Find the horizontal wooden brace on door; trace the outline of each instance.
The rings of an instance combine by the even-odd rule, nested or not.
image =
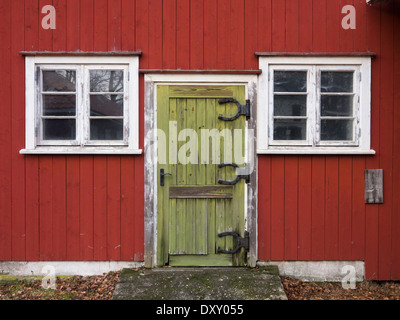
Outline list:
[[[169,198],[174,199],[186,199],[190,198],[199,199],[233,199],[233,187],[229,186],[175,186],[169,188]]]

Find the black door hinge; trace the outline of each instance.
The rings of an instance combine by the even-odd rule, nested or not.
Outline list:
[[[249,232],[247,231],[245,231],[245,236],[244,238],[240,237],[237,233],[233,232],[226,232],[218,234],[219,237],[232,236],[236,238],[237,240],[237,244],[235,248],[231,250],[224,250],[220,248],[218,248],[218,253],[233,254],[240,250],[242,248],[244,248],[247,253],[249,250]]]

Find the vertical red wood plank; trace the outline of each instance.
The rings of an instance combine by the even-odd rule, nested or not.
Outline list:
[[[190,25],[189,21],[190,17],[190,5],[189,1],[185,0],[177,0],[177,31],[176,40],[177,68],[185,69],[189,69],[190,40],[189,29],[190,31],[189,25]]]
[[[373,60],[372,66],[371,119],[371,147],[378,152],[374,157],[367,157],[366,162],[366,169],[376,169],[380,168],[380,121],[381,69],[381,58]],[[379,254],[379,205],[366,205],[366,239],[365,262],[365,270],[366,278],[370,280],[378,280],[379,266],[378,260]],[[381,51],[380,41],[381,26],[380,5],[375,5],[367,8],[367,13],[368,47],[369,51],[377,53],[379,55]]]
[[[258,51],[257,48],[257,44],[258,12],[257,8],[258,4],[257,1],[245,1],[244,6],[245,4],[244,31],[245,32],[244,39],[244,48],[245,62],[244,67],[249,70],[258,69],[258,59],[254,53]]]
[[[341,52],[353,52],[354,48],[354,40],[355,30],[357,30],[357,23],[358,13],[356,10],[356,29],[344,29],[340,27],[340,45],[339,47]],[[339,12],[341,13],[344,6],[349,5],[354,6],[354,0],[342,0],[340,1],[340,5]],[[340,16],[338,24],[341,26],[341,22],[345,15],[346,14],[341,14]],[[361,17],[361,13],[360,11],[360,15]]]
[[[341,21],[342,16],[341,13],[340,1],[328,1],[326,3],[326,48],[327,52],[340,52],[340,37],[342,28]]]
[[[299,5],[299,0],[286,0],[286,35],[285,33],[286,41],[286,50],[290,52],[298,52],[299,46]]]
[[[311,179],[312,175],[311,164],[311,157],[307,156],[299,156],[298,183],[298,260],[311,260],[311,243],[312,204],[311,200],[312,198],[312,194],[311,189],[312,183]]]
[[[219,0],[218,3],[218,47],[217,64],[219,69],[228,69],[231,67],[230,54],[231,49],[230,30],[230,0]],[[234,44],[231,45],[234,47]]]
[[[108,52],[117,52],[121,50],[122,36],[121,30],[122,30],[121,18],[122,16],[122,5],[121,0],[108,0]]]
[[[312,159],[312,227],[311,231],[312,243],[312,260],[324,260],[325,256],[324,242],[325,210],[325,157],[321,156],[313,156]]]
[[[139,60],[140,68],[149,68],[149,11],[148,13],[149,7],[149,0],[141,0],[136,2],[136,32],[135,36],[136,42],[136,49],[142,51],[142,54]]]
[[[96,156],[94,160],[94,202],[93,206],[94,214],[94,260],[107,260],[107,190],[107,160],[105,156]]]
[[[136,232],[135,227],[134,215],[140,214],[135,206],[135,193],[134,189],[136,181],[135,182],[134,167],[134,158],[130,156],[128,157],[122,157],[121,162],[121,233],[121,260],[125,261],[134,260],[134,256],[135,248],[134,249],[135,241],[134,236]]]
[[[75,155],[69,155],[67,158],[67,211],[67,260],[79,260],[80,256],[79,240],[80,236],[80,179],[79,156]],[[80,0],[67,0],[67,51],[77,51],[80,47]]]
[[[313,48],[313,0],[302,0],[299,4],[299,44],[298,42],[300,52],[312,52]]]
[[[93,250],[94,246],[93,225],[94,218],[93,205],[94,196],[93,195],[93,176],[94,156],[80,156],[80,203],[79,230],[80,238],[79,242],[80,248],[80,260],[93,260],[94,253]],[[82,0],[80,8],[80,33],[80,49],[83,51],[94,51],[94,5],[93,0]]]
[[[384,106],[381,110],[380,117],[381,124],[380,149],[380,164],[384,171],[383,187],[384,191],[384,203],[379,206],[379,280],[390,280],[391,274],[391,217],[393,208],[392,204],[393,168],[393,109],[394,98],[393,83],[394,79],[393,68],[394,51],[393,37],[394,19],[392,2],[383,4],[382,3],[381,19],[382,26],[381,33],[381,105]]]
[[[12,124],[11,142],[12,144],[12,203],[12,260],[25,260],[26,254],[26,227],[25,223],[26,219],[25,214],[25,157],[19,154],[19,150],[24,149],[25,133],[25,110],[24,89],[25,85],[24,80],[24,58],[20,56],[18,52],[24,49],[24,0],[11,1],[11,18],[13,22],[12,27],[11,52],[12,50],[11,66],[12,74],[19,75],[12,77],[11,82],[12,116],[11,114]]]
[[[400,280],[400,233],[397,231],[400,230],[400,201],[398,196],[400,193],[400,170],[399,166],[400,162],[400,143],[394,143],[393,152],[393,198],[392,221],[392,272],[391,276],[392,280]],[[400,136],[400,58],[399,54],[394,54],[394,113],[394,130],[393,135],[395,139]],[[399,53],[400,51],[400,22],[394,23],[394,52]],[[400,3],[396,1],[394,10],[398,18],[400,15]]]
[[[176,0],[167,0],[163,2],[163,16],[162,20],[163,44],[162,59],[163,57],[163,68],[168,69],[176,69]]]
[[[121,202],[121,156],[108,156],[107,159],[107,241],[108,239],[107,247],[108,259],[116,261],[120,260],[121,254]]]
[[[244,21],[244,0],[231,0],[231,15],[230,13],[231,21],[231,43],[234,44],[231,51],[231,57],[232,69],[244,69],[244,34],[245,36],[244,28],[245,30]]]
[[[274,156],[271,161],[271,185],[273,186],[271,190],[271,260],[284,260],[285,254],[284,250],[285,248],[285,225],[285,187],[284,183],[285,171],[285,156]]]
[[[282,0],[278,1],[272,1],[272,52],[286,52],[286,34],[285,30],[286,22],[286,0]]]
[[[271,42],[272,33],[271,14],[272,8],[271,10],[272,3],[271,5],[271,0],[258,0],[258,31],[257,29],[258,35],[258,52],[267,52],[271,50]]]
[[[39,156],[33,155],[26,158],[26,170],[25,174],[26,180],[26,206],[25,210],[26,214],[26,259],[32,261],[39,260],[39,178]],[[37,0],[29,0],[25,2],[25,50],[30,51],[38,50],[39,9]],[[0,168],[4,168],[2,164]]]
[[[190,0],[190,69],[203,69],[204,63],[204,13],[203,0]]]
[[[163,33],[162,26],[162,10],[163,6],[162,4],[162,0],[149,0],[149,11],[149,31],[148,35],[149,39],[149,64],[150,68],[155,69],[161,69],[163,60],[162,59],[162,52],[163,41],[162,37]]]
[[[0,128],[0,191],[0,206],[1,210],[0,215],[0,260],[10,260],[12,256],[12,205],[11,200],[12,178],[11,174],[12,170],[11,143],[11,135],[12,131],[11,124],[11,80],[11,27],[11,1],[4,2],[0,8],[0,30],[2,37],[0,48],[0,76],[2,83],[0,90],[1,107]]]
[[[356,28],[353,32],[354,44],[354,52],[367,52],[367,11],[369,6],[366,5],[364,0],[354,0],[354,6],[356,10]]]
[[[135,27],[136,10],[135,6],[136,2],[135,0],[122,0],[122,51],[135,51],[135,37],[136,25]]]
[[[94,247],[93,260],[107,260],[107,188],[107,157],[102,155],[96,155],[93,160],[93,225],[94,229],[93,234]],[[108,47],[108,25],[104,22],[108,21],[108,5],[107,0],[94,0],[94,41],[93,45],[95,51],[107,51]]]
[[[285,231],[284,230],[285,238],[285,260],[297,260],[298,242],[297,243],[298,231],[298,175],[298,156],[285,156],[285,173],[284,182],[285,190],[284,194],[285,200],[285,210],[284,217],[285,221],[284,225]]]
[[[218,5],[216,1],[212,0],[204,0],[204,49],[204,69],[217,69],[217,62],[216,58],[218,53],[217,50],[218,46],[217,31],[217,9]]]
[[[365,192],[364,177],[365,165],[366,161],[364,157],[353,156],[353,166],[352,189],[353,189],[352,196],[352,207],[351,230],[351,238],[352,247],[351,260],[365,260]]]
[[[338,176],[339,172],[338,167],[338,156],[330,156],[326,158],[326,181],[325,194],[326,198],[325,207],[325,260],[338,260],[338,227],[339,229],[338,220]]]
[[[271,157],[267,156],[260,156],[258,159],[258,256],[259,260],[270,260],[271,258],[270,254],[271,250],[271,179]]]
[[[53,194],[52,198],[53,204],[53,260],[67,260],[67,248],[66,221],[66,205],[66,156],[60,155],[58,156],[53,156]],[[67,0],[53,0],[53,5],[55,8],[57,13],[56,20],[56,28],[53,32],[53,51],[66,51],[67,49],[66,42],[67,44]]]
[[[52,219],[53,225],[53,260],[67,260],[67,233],[66,228],[67,214],[66,210],[67,206],[66,191],[66,161],[65,156],[53,156],[53,164],[52,187],[53,215]]]
[[[313,0],[313,52],[326,52],[327,32],[326,28],[327,24],[327,3],[333,2],[326,0]]]
[[[352,230],[352,196],[354,189],[352,182],[353,171],[352,164],[353,160],[351,156],[343,156],[339,158],[339,175],[338,196],[339,234],[339,241],[338,245],[339,253],[339,260],[351,260],[352,254],[352,244],[351,246],[352,236],[351,232]],[[358,228],[362,228],[363,226],[359,224]]]

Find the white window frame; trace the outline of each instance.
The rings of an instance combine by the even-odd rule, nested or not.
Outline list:
[[[259,78],[259,86],[257,117],[257,153],[262,154],[376,154],[370,147],[371,85],[371,57],[363,56],[352,57],[292,56],[260,56],[258,61],[262,72]],[[274,95],[273,76],[273,70],[286,70],[291,71],[308,70],[307,101],[307,139],[303,141],[279,141],[273,140],[273,99]],[[353,141],[320,141],[320,100],[321,95],[320,88],[320,71],[354,71],[354,128],[353,132],[354,136]]]
[[[138,56],[26,56],[25,66],[26,98],[26,125],[25,148],[20,151],[21,154],[141,154],[139,147],[139,65]],[[77,86],[76,97],[77,101],[76,120],[76,141],[59,141],[41,140],[40,124],[41,100],[40,88],[37,78],[41,76],[42,70],[73,69],[78,70],[76,82]],[[105,141],[89,141],[89,134],[89,98],[90,92],[89,73],[90,69],[115,69],[124,70],[124,141],[109,140]]]

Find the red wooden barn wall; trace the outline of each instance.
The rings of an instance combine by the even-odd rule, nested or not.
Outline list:
[[[363,0],[108,0],[0,0],[0,102],[0,260],[30,261],[45,260],[143,260],[144,244],[144,156],[47,156],[21,155],[17,152],[24,147],[24,59],[18,51],[125,51],[142,50],[140,69],[258,69],[258,61],[253,52],[377,52],[372,69],[372,146],[377,156],[259,156],[259,260],[366,260],[366,274],[369,279],[400,279],[400,146],[396,141],[400,136],[400,5],[398,0],[368,7]],[[383,168],[385,204],[380,205],[364,205],[364,169]],[[40,8],[51,3],[57,10],[57,30],[42,30]],[[357,30],[342,30],[341,25],[341,8],[348,4],[356,6]],[[140,75],[140,145],[143,149],[144,107],[144,77]]]

